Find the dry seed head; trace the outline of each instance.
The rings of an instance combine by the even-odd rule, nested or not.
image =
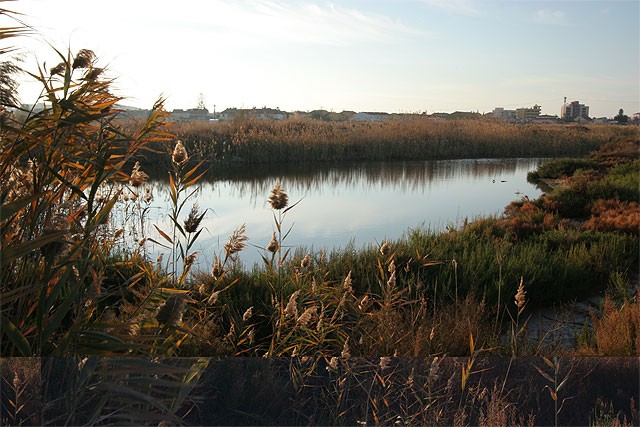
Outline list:
[[[188,233],[193,233],[197,231],[200,224],[204,216],[200,213],[198,204],[196,202],[192,207],[187,218],[184,222],[184,230]]]
[[[180,166],[187,162],[189,158],[187,152],[185,148],[180,140],[178,140],[173,151],[172,156],[172,162],[176,165]]]
[[[389,368],[390,367],[391,357],[385,356],[381,357],[380,358],[379,365],[381,370],[383,370],[383,371]]]
[[[297,317],[298,313],[297,304],[297,298],[301,291],[297,289],[290,297],[287,305],[284,312],[286,318],[295,317]]]
[[[52,76],[55,75],[62,75],[64,72],[66,68],[66,64],[63,62],[61,62],[54,67],[50,69],[50,73]]]
[[[275,232],[273,232],[273,236],[266,249],[270,252],[274,253],[278,251],[279,247],[279,244]]]
[[[316,305],[306,309],[299,318],[298,318],[296,323],[301,326],[306,327],[309,321],[311,320],[312,316],[316,314],[317,309]]]
[[[136,187],[142,186],[148,179],[148,175],[144,172],[140,170],[140,164],[137,160],[132,171],[129,182],[131,186]]]
[[[285,191],[281,186],[280,180],[278,178],[274,187],[271,191],[269,198],[269,202],[273,210],[280,210],[285,208],[288,204],[288,196]]]
[[[341,357],[345,359],[350,359],[351,357],[350,349],[348,343],[349,338],[347,336],[347,339],[345,340],[341,354]]]
[[[248,308],[243,315],[243,318],[242,318],[244,322],[248,321],[252,316],[253,314],[252,312],[253,306],[252,306]]]
[[[332,372],[333,372],[337,371],[338,367],[339,360],[337,356],[336,358],[335,356],[331,358],[326,369]]]
[[[362,311],[366,309],[369,301],[369,297],[370,296],[366,295],[359,301],[358,306],[358,308]]]
[[[73,69],[82,68],[89,68],[94,60],[95,56],[94,52],[88,49],[81,49],[76,56],[73,62],[72,67]]]
[[[219,298],[219,291],[215,291],[217,292],[213,292],[208,299],[208,304],[211,305],[216,304]]]
[[[385,240],[379,249],[380,253],[384,256],[386,256],[389,254],[390,250],[390,244],[389,242]]]
[[[86,73],[84,77],[85,80],[94,80],[96,79],[103,73],[104,69],[102,68],[94,67],[96,68],[91,67]]]
[[[394,270],[388,280],[387,284],[389,288],[395,288],[396,284],[396,274],[395,270]]]
[[[514,301],[516,305],[519,310],[522,310],[524,306],[526,303],[526,292],[524,289],[523,283],[523,279],[521,278],[519,286],[517,291],[515,295],[515,301]]]
[[[224,246],[229,257],[241,251],[245,248],[245,242],[249,239],[244,235],[246,227],[244,223],[242,226],[235,230],[230,237],[228,241]]]
[[[175,325],[181,322],[184,309],[185,309],[186,303],[184,296],[180,294],[181,295],[172,295],[168,297],[166,301],[159,309],[156,318],[159,324],[164,325]]]
[[[197,252],[194,252],[190,254],[185,258],[184,262],[186,266],[191,266],[195,261],[197,257]]]
[[[346,293],[351,293],[353,290],[352,285],[352,281],[351,274],[352,276],[352,271],[350,270],[348,274],[345,278],[343,282],[343,289],[345,292]]]
[[[226,335],[226,339],[229,341],[233,342],[233,340],[235,336],[235,325],[232,321],[230,327],[228,334]]]
[[[214,255],[214,262],[212,266],[211,275],[216,279],[220,278],[224,273],[224,270],[220,260],[217,255]]]
[[[311,265],[311,254],[309,253],[307,253],[303,259],[301,261],[301,268],[306,269],[310,267]]]

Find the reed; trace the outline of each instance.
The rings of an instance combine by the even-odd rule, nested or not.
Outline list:
[[[187,148],[196,158],[223,165],[227,163],[272,163],[447,159],[462,158],[549,157],[583,156],[589,153],[613,139],[637,135],[636,127],[620,127],[600,125],[579,126],[575,125],[523,125],[504,123],[491,120],[460,120],[434,123],[425,117],[405,120],[392,120],[380,123],[342,122],[328,122],[294,119],[283,121],[242,120],[227,122],[174,124],[171,129],[185,144]]]
[[[352,247],[326,254],[288,248],[284,214],[294,206],[279,182],[271,191],[270,203],[274,212],[274,238],[263,248],[265,265],[246,272],[238,263],[237,254],[248,247],[243,224],[231,236],[209,271],[195,271],[193,246],[205,215],[196,205],[202,162],[267,162],[561,155],[591,151],[610,139],[637,133],[633,127],[520,126],[480,121],[437,123],[419,120],[382,123],[243,122],[167,127],[161,99],[143,124],[121,126],[111,85],[91,50],[81,50],[75,54],[55,51],[61,62],[50,70],[40,69],[32,76],[41,83],[48,107],[39,113],[27,112],[22,122],[6,118],[0,131],[1,333],[0,342],[3,404],[2,423],[104,424],[181,423],[191,415],[198,424],[196,392],[200,384],[230,399],[254,391],[270,405],[252,399],[263,412],[243,407],[221,422],[312,424],[524,424],[533,420],[516,411],[510,393],[531,396],[536,389],[508,381],[517,372],[530,378],[537,368],[525,359],[511,359],[502,376],[484,377],[494,366],[480,355],[527,355],[527,347],[520,344],[526,292],[527,309],[582,297],[604,289],[612,271],[625,273],[637,266],[639,249],[633,226],[620,219],[637,206],[637,141],[606,145],[585,164],[568,163],[558,169],[568,176],[566,186],[540,199],[515,201],[501,217],[480,219],[444,233],[411,229],[403,239],[357,250]],[[594,319],[594,341],[587,349],[598,354],[638,354],[638,302],[624,295],[622,302],[606,300],[603,317]],[[150,241],[144,225],[151,198],[144,186],[151,159],[161,159],[156,168],[170,174],[171,230],[157,229],[171,259],[150,261],[144,246]],[[560,359],[544,358],[551,371],[537,369],[556,406],[551,414],[539,405],[536,420],[557,422],[562,408],[559,392],[575,395],[574,373],[562,371]],[[216,361],[208,356],[244,356],[243,367],[259,361],[277,370],[246,369],[223,385],[206,381],[216,371]],[[268,416],[276,392],[285,392],[293,413],[283,403],[274,419]],[[584,210],[584,222],[566,220],[572,205]],[[618,382],[639,370],[623,363]],[[225,359],[217,367],[228,372],[235,359]],[[41,394],[29,393],[40,373]],[[608,395],[629,398],[625,389]],[[501,340],[512,327],[512,343]],[[515,305],[503,295],[515,295]],[[513,322],[504,322],[506,309]],[[521,408],[534,408],[530,399]]]

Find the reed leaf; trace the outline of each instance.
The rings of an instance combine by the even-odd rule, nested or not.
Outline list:
[[[17,356],[23,356],[25,357],[34,355],[32,353],[31,347],[28,341],[16,327],[13,322],[6,317],[3,313],[0,317],[2,331],[0,332],[0,336],[6,336],[11,344],[18,350]],[[8,343],[4,342],[3,347]]]
[[[58,231],[38,237],[32,240],[26,241],[18,244],[3,248],[0,257],[0,264],[7,265],[37,249],[38,249],[63,237],[69,232],[66,231]]]

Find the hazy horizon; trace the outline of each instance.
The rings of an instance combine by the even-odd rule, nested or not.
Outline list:
[[[542,114],[559,115],[564,97],[589,105],[591,117],[613,117],[621,107],[628,116],[640,110],[640,1],[527,1],[521,2],[458,0],[354,0],[337,2],[266,0],[187,0],[177,5],[169,1],[145,2],[110,1],[108,8],[98,2],[19,0],[8,7],[25,15],[21,18],[36,29],[40,35],[19,39],[28,72],[37,70],[35,58],[48,69],[60,62],[48,43],[61,50],[93,49],[115,81],[116,94],[126,97],[122,104],[148,109],[160,95],[167,97],[167,109],[196,107],[201,92],[208,109],[268,107],[289,111],[380,111],[394,113],[471,111],[488,112],[499,106],[509,109],[542,105]],[[22,103],[35,103],[40,87],[24,82],[20,89]]]

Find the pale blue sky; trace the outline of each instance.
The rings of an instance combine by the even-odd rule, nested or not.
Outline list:
[[[564,96],[590,105],[590,116],[614,116],[621,107],[628,114],[640,111],[640,1],[363,0],[338,1],[230,0],[135,1],[114,0],[103,2],[80,0],[20,0],[10,6],[26,15],[24,20],[36,27],[43,36],[23,43],[28,55],[51,67],[58,62],[45,40],[60,49],[92,48],[117,80],[118,93],[128,98],[124,104],[148,108],[161,93],[167,97],[167,109],[196,107],[199,93],[203,93],[208,109],[219,111],[228,107],[277,107],[286,111],[315,109],[402,112],[490,111],[495,107],[514,108],[541,104],[543,114],[559,114]],[[24,84],[21,101],[30,103],[37,94],[33,85]]]

